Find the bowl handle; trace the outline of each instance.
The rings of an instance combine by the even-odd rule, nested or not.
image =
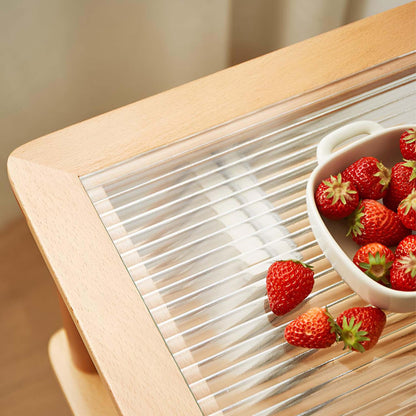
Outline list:
[[[317,158],[320,165],[324,163],[333,153],[333,149],[339,144],[356,136],[363,134],[373,134],[384,129],[381,125],[372,121],[357,121],[342,127],[334,131],[323,138],[318,145],[317,150]]]

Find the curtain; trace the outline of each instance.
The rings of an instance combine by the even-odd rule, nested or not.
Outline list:
[[[397,0],[73,0],[3,0],[1,5],[0,24],[2,35],[0,39],[0,89],[2,96],[0,103],[0,158],[3,168],[0,172],[0,227],[19,212],[9,187],[5,166],[8,154],[17,146],[29,140],[98,114],[214,72],[364,17],[380,12],[407,2]]]

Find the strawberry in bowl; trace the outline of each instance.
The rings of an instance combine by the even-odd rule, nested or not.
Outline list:
[[[406,198],[402,200],[398,207],[397,213],[403,225],[409,229],[416,231],[416,189],[413,189]]]
[[[359,195],[356,188],[352,182],[343,179],[340,173],[338,175],[329,177],[321,182],[316,191],[315,198],[317,206],[321,214],[327,218],[334,219],[340,219],[349,216],[357,207],[359,203]]]
[[[371,278],[352,261],[359,247],[372,243],[380,243],[394,251],[394,246],[412,233],[402,222],[396,211],[384,205],[383,201],[388,197],[392,185],[405,170],[407,181],[413,186],[412,177],[413,163],[404,161],[400,150],[399,141],[404,132],[416,127],[412,125],[384,128],[376,123],[368,121],[360,121],[342,127],[323,138],[317,148],[318,165],[312,173],[308,181],[306,196],[309,218],[313,233],[324,254],[344,281],[364,300],[374,306],[395,312],[409,312],[414,310],[416,305],[416,291],[403,291],[395,290]],[[346,218],[338,220],[327,218],[321,214],[314,195],[322,181],[340,172],[343,179],[353,182],[360,196],[360,201],[356,210]],[[360,195],[359,185],[353,174],[351,166],[358,166],[364,164],[360,169],[370,174],[368,181],[377,192],[372,198],[365,198],[369,194]],[[388,173],[385,169],[393,168],[387,190],[383,187],[388,180]],[[405,198],[398,190],[400,185],[393,194],[399,198],[397,205]],[[336,146],[348,143],[338,150],[334,151]],[[408,164],[404,166],[394,168],[397,164]],[[359,173],[358,178],[364,177],[364,173]],[[350,141],[356,137],[355,141]]]
[[[390,279],[392,288],[401,291],[416,291],[416,254],[411,252],[408,254],[403,256],[396,259],[393,263],[391,270],[391,275]]]
[[[400,138],[400,150],[404,159],[416,160],[416,130],[415,128],[411,128],[402,133],[401,137]]]
[[[361,198],[365,198],[377,200],[382,198],[386,195],[390,181],[391,174],[390,170],[386,167],[377,159],[373,157],[362,157],[344,170],[342,174],[343,179],[352,183],[358,191]]]
[[[387,286],[390,284],[389,278],[391,266],[396,258],[392,250],[380,243],[369,243],[359,248],[353,258],[354,264],[368,276],[372,279]]]
[[[416,253],[416,235],[411,234],[403,239],[397,246],[395,252],[396,259],[397,258],[407,255],[411,252]]]
[[[388,190],[383,200],[384,205],[394,211],[396,211],[401,201],[407,197],[416,187],[416,160],[406,160],[398,162],[394,165],[391,171],[391,178]]]
[[[353,241],[360,245],[376,242],[389,246],[395,246],[405,237],[412,232],[404,226],[397,213],[389,209],[379,202],[371,199],[364,199],[352,215],[350,219],[351,225],[346,235],[352,235]]]

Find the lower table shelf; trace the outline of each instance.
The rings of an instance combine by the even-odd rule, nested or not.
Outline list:
[[[102,382],[98,374],[85,373],[77,369],[72,362],[67,338],[64,328],[52,335],[49,344],[49,357],[53,368],[62,389],[68,401],[72,411],[77,416],[114,416],[118,414],[110,396]]]

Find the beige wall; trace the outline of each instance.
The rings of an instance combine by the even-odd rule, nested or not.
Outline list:
[[[103,112],[137,100],[245,60],[328,30],[353,20],[402,4],[407,1],[387,0],[353,1],[339,0],[90,0],[0,0],[0,89],[1,93],[0,110],[0,227],[17,215],[19,211],[10,190],[6,173],[6,157],[17,146],[32,139]]]

